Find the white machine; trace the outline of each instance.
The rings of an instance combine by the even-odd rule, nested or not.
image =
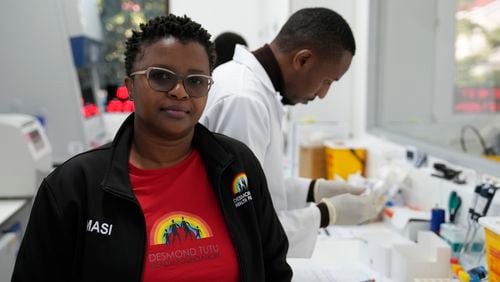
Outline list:
[[[77,28],[92,22],[99,28],[97,7],[92,18],[83,14],[94,0],[67,1],[63,0],[50,0],[42,1],[32,0],[22,1],[8,0],[2,2],[8,8],[0,10],[0,31],[0,37],[9,39],[3,40],[0,49],[0,82],[2,86],[0,93],[0,113],[21,113],[36,116],[42,119],[52,147],[52,158],[54,163],[60,164],[75,154],[101,145],[108,142],[101,113],[90,116],[84,116],[82,105],[93,101],[97,89],[96,64],[99,58],[99,53],[95,43],[98,39],[97,32],[90,34],[83,28]]]
[[[44,130],[38,120],[32,116],[19,114],[0,114],[0,136],[2,136],[2,146],[0,146],[0,177],[2,184],[0,188],[0,198],[33,197],[38,186],[42,176],[47,175],[52,168],[52,150],[49,142]]]

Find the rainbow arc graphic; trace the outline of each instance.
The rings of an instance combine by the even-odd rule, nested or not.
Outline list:
[[[165,215],[157,220],[152,229],[150,240],[150,245],[166,245],[173,244],[177,241],[192,240],[197,240],[212,237],[213,235],[212,231],[208,224],[200,217],[191,213],[185,212],[173,212]]]
[[[239,193],[243,190],[248,189],[248,181],[247,177],[245,173],[240,173],[238,174],[237,174],[233,181],[232,185],[232,189],[233,195],[235,195]]]

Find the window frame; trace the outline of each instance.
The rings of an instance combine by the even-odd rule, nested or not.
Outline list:
[[[386,22],[385,11],[392,0],[375,0],[370,2],[368,34],[368,66],[367,89],[373,89],[367,93],[367,116],[366,124],[368,133],[394,142],[404,146],[408,145],[416,147],[434,157],[442,159],[456,165],[475,170],[496,177],[500,177],[500,163],[454,150],[386,128],[382,125],[383,98],[384,89],[383,85],[386,73],[384,73],[384,44],[386,44],[387,36],[382,28]],[[436,25],[434,57],[434,65],[432,87],[434,93],[442,93],[446,91],[453,91],[454,83],[453,71],[455,61],[453,52],[449,52],[450,46],[454,49],[455,33],[455,14],[457,1],[447,1],[433,0],[436,7]],[[454,103],[448,98],[434,94],[432,104],[434,108],[441,103]],[[449,107],[449,112],[433,109],[433,113],[440,112],[445,116],[451,117],[453,107]],[[468,115],[463,117],[457,116],[452,117],[456,121],[467,120],[475,115]],[[435,83],[438,81],[448,81],[451,83]]]

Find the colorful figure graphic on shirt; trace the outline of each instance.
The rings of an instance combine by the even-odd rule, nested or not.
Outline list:
[[[196,226],[196,239],[201,239],[201,233],[202,233],[200,229],[199,230],[199,226]]]
[[[150,245],[165,245],[172,246],[181,242],[183,237],[185,241],[195,240],[199,240],[211,237],[213,236],[212,230],[205,220],[194,214],[182,211],[175,211],[167,214],[157,219],[151,230],[150,241]]]
[[[175,223],[174,219],[171,220],[172,224],[169,227],[170,233],[173,234],[172,237],[172,244],[173,242],[174,244],[176,236],[179,240],[180,242],[181,238],[178,231],[179,226]]]
[[[170,234],[169,229],[165,229],[163,236],[164,244],[167,245],[169,244],[169,236]]]
[[[185,239],[186,241],[189,236],[192,241],[193,239],[193,234],[195,233],[194,229],[189,223],[185,221],[184,217],[182,217],[181,226],[183,229],[185,235],[184,237]]]

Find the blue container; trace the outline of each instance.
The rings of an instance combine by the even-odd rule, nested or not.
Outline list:
[[[431,214],[431,224],[430,229],[437,234],[441,233],[440,232],[440,225],[445,222],[445,213],[444,209],[437,208],[433,208]]]

